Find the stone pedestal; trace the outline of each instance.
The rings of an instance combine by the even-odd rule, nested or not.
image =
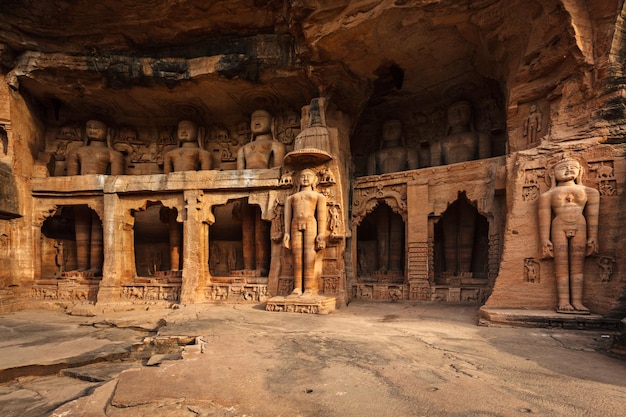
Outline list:
[[[607,318],[597,314],[563,314],[551,310],[498,309],[483,307],[478,312],[478,324],[482,326],[497,327],[520,327],[543,328],[559,328],[585,330],[618,330],[620,323],[619,319]]]
[[[316,296],[286,296],[288,297],[279,296],[273,297],[267,301],[266,307],[266,311],[287,312],[291,312],[315,314],[327,314],[335,310],[336,306],[336,298],[318,295]]]

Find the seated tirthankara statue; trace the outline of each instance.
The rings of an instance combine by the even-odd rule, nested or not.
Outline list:
[[[89,120],[86,124],[86,144],[70,154],[67,159],[67,176],[77,175],[100,174],[122,175],[124,172],[124,159],[122,154],[114,150],[109,148],[107,143],[108,129],[105,123],[97,120]]]
[[[124,159],[122,154],[109,148],[107,144],[108,129],[105,123],[97,120],[89,120],[86,124],[86,144],[70,154],[67,159],[67,176],[75,175],[102,174],[120,175],[124,173]],[[93,211],[87,205],[74,207],[76,244],[77,250],[77,267],[79,271],[90,271],[96,274],[101,272],[103,260],[103,235],[101,222]]]
[[[597,239],[599,208],[599,192],[595,189],[584,186],[581,182],[583,171],[579,161],[569,158],[564,158],[547,169],[551,188],[539,197],[539,230],[543,255],[546,258],[554,257],[558,302],[557,312],[568,313],[588,314],[590,310],[582,304],[583,290],[583,274],[585,257],[597,252],[599,248]]]
[[[299,185],[299,191],[286,199],[284,211],[285,221],[283,244],[287,249],[291,249],[293,257],[294,285],[293,295],[305,295],[310,296],[317,295],[319,287],[319,272],[322,268],[316,267],[317,252],[325,247],[326,240],[327,209],[325,196],[315,190],[318,180],[316,173],[309,169],[305,169],[295,176]]]
[[[237,169],[266,169],[281,166],[285,155],[285,146],[274,139],[271,129],[272,117],[270,113],[264,110],[256,110],[251,117],[251,129],[252,137],[251,141],[240,148],[237,154]],[[244,270],[258,270],[261,275],[265,275],[269,269],[269,224],[261,219],[261,211],[245,202],[242,205],[242,222]]]
[[[237,170],[250,169],[264,169],[277,167],[282,165],[285,152],[285,146],[274,139],[271,131],[272,117],[270,113],[264,110],[258,110],[252,113],[251,120],[251,128],[252,138],[250,142],[244,145],[238,150],[237,159]]]
[[[382,174],[401,171],[408,169],[418,169],[419,157],[417,151],[413,149],[409,149],[405,147],[402,141],[402,123],[398,120],[388,120],[383,123],[381,149],[369,156],[368,160],[367,171],[368,175]]]
[[[459,101],[450,105],[447,112],[448,126],[447,136],[434,145],[438,148],[439,161],[434,161],[434,165],[441,165],[450,164],[478,159],[488,158],[491,154],[490,140],[488,136],[478,132],[472,131],[471,126],[472,115],[471,110],[471,104],[467,101]]]
[[[179,121],[177,133],[180,148],[167,152],[164,158],[164,173],[183,171],[207,170],[212,168],[212,157],[210,153],[199,146],[198,139],[198,126],[193,121]]]
[[[416,150],[406,148],[402,143],[402,123],[398,120],[388,120],[383,124],[381,149],[368,158],[368,175],[382,174],[418,168],[418,154]],[[402,271],[402,258],[401,254],[404,250],[403,244],[404,224],[399,216],[394,216],[387,207],[380,207],[376,212],[376,223],[378,258],[378,270],[384,273],[391,271],[397,272]]]

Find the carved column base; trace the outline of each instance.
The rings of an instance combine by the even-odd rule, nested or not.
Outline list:
[[[336,309],[336,297],[327,297],[319,295],[313,296],[303,296],[286,296],[288,297],[278,296],[270,298],[266,305],[266,311],[287,312],[292,312],[314,314],[328,314]]]
[[[100,286],[98,290],[97,299],[97,304],[102,304],[106,303],[117,302],[121,300],[121,293],[120,295],[121,287],[105,286]]]

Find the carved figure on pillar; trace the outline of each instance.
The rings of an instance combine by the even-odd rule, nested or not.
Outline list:
[[[294,288],[292,295],[314,296],[318,294],[321,268],[317,263],[317,251],[325,248],[326,242],[327,209],[325,196],[315,190],[318,180],[316,173],[309,169],[304,169],[296,176],[299,186],[299,191],[287,198],[284,209],[285,217],[285,231],[283,239],[283,244],[287,249],[291,249],[293,257],[294,281]]]
[[[86,143],[68,156],[67,161],[67,176],[79,175],[100,174],[122,175],[124,171],[124,159],[122,154],[108,147],[107,141],[108,129],[105,123],[97,120],[89,120],[86,124]],[[75,232],[77,252],[77,270],[93,272],[98,275],[102,271],[103,255],[103,233],[101,221],[95,213],[87,205],[74,207]]]
[[[558,301],[557,312],[566,313],[589,314],[588,308],[583,305],[583,274],[585,257],[597,253],[599,248],[597,238],[599,210],[599,193],[596,189],[582,185],[583,168],[578,160],[564,157],[547,170],[551,188],[539,197],[539,229],[543,258],[554,258]]]
[[[270,113],[264,110],[258,110],[252,113],[250,127],[252,135],[251,141],[239,149],[237,155],[237,169],[266,169],[281,166],[285,155],[285,145],[273,139],[272,127],[272,117]],[[261,219],[261,211],[246,201],[241,206],[242,231],[243,235],[243,247],[244,269],[260,271],[261,275],[266,275],[269,268],[269,248],[267,247],[269,239],[269,224]]]
[[[447,136],[437,143],[439,157],[439,161],[434,161],[434,165],[440,165],[451,164],[473,160],[487,158],[491,156],[491,148],[489,136],[472,130],[472,108],[470,102],[464,100],[453,103],[449,106],[447,111],[448,127]]]
[[[212,157],[210,153],[202,148],[199,142],[199,129],[196,123],[187,120],[179,121],[177,133],[179,144],[179,148],[167,152],[164,158],[164,173],[184,171],[207,170],[212,169]]]
[[[538,133],[542,128],[543,116],[542,112],[538,108],[536,104],[529,105],[529,111],[524,123],[523,135],[527,138],[527,144],[531,144],[536,142]]]

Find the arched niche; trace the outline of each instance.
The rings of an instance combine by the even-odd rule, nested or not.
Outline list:
[[[372,211],[367,214],[357,226],[357,272],[360,282],[393,282],[400,283],[404,281],[405,269],[405,234],[405,224],[401,215],[397,213],[386,203],[377,205]]]
[[[59,277],[66,276],[71,272],[77,273],[77,276],[87,278],[101,277],[104,256],[103,251],[103,235],[102,220],[94,210],[85,204],[58,206],[53,215],[43,220],[41,227],[41,277]]]
[[[215,218],[215,222],[209,226],[209,269],[212,276],[230,276],[234,271],[243,269],[242,224],[240,216],[240,207],[242,200],[228,201],[226,204],[213,207],[213,214]]]
[[[212,276],[236,276],[243,275],[267,277],[269,272],[271,248],[270,231],[270,222],[263,220],[261,206],[252,203],[246,198],[230,200],[225,205],[217,205],[212,208],[215,221],[209,228],[209,267]]]
[[[176,221],[178,214],[178,209],[164,206],[159,200],[155,202],[149,201],[143,210],[133,211],[134,217],[134,250],[137,277],[151,277],[156,276],[163,271],[179,271],[182,265],[180,254],[182,250],[182,224]]]
[[[485,284],[489,275],[489,222],[487,218],[478,212],[474,204],[468,200],[464,192],[459,192],[458,199],[451,204],[434,223],[434,260],[435,282],[443,284],[449,284],[451,279],[459,279],[463,282],[470,282],[474,280],[484,280]]]

